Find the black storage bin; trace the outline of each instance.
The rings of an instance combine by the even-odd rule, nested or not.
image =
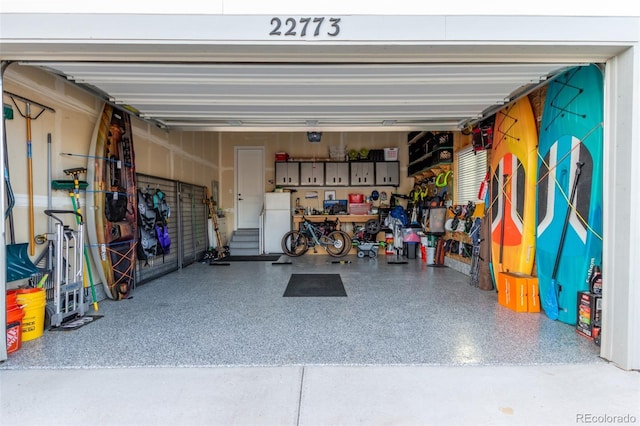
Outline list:
[[[417,255],[417,248],[419,244],[420,243],[410,242],[406,242],[408,243],[403,243],[403,252],[405,256],[409,259],[416,259]]]

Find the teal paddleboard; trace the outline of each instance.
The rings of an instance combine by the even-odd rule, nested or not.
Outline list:
[[[603,156],[603,74],[595,64],[568,69],[548,83],[539,137],[538,180],[537,190],[536,261],[541,305],[549,317],[570,324],[576,324],[577,314],[577,293],[589,289],[589,275],[595,265],[602,265],[602,211],[603,197],[602,178]],[[569,203],[574,184],[576,185],[573,202]],[[578,169],[579,178],[575,180]]]

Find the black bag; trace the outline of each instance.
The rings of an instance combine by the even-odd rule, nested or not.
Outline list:
[[[116,191],[112,192],[107,192],[106,196],[105,211],[105,215],[107,220],[111,222],[118,222],[124,220],[126,216],[127,211],[128,197],[125,190],[122,188],[118,187]]]

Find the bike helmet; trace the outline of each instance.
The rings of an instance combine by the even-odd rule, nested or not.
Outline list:
[[[453,223],[454,221],[452,217],[445,222],[445,230],[449,231],[453,231],[455,230],[453,226]]]

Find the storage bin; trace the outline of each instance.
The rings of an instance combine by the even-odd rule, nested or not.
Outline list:
[[[384,161],[397,161],[398,159],[398,148],[384,148]]]
[[[289,155],[285,152],[279,152],[275,153],[275,161],[288,161]]]
[[[418,243],[412,242],[404,242],[403,245],[403,251],[405,256],[409,259],[416,259],[416,258]]]
[[[413,243],[419,243],[420,241],[420,235],[417,233],[422,230],[420,229],[422,228],[404,227],[402,229],[403,242],[406,243],[410,242]]]
[[[345,161],[347,156],[347,152],[345,147],[341,146],[330,146],[329,151],[329,155],[331,160],[338,161]]]
[[[453,133],[451,132],[441,132],[434,135],[435,145],[436,148],[443,148],[447,147],[449,148],[453,148]]]
[[[370,161],[385,161],[384,158],[384,150],[382,149],[370,149],[367,158]]]
[[[516,312],[529,312],[534,313],[539,312],[539,301],[538,278],[523,273],[507,272],[498,272],[497,278],[498,303]]]
[[[436,165],[442,163],[449,163],[453,162],[453,148],[442,148],[434,151],[432,155],[432,165]]]
[[[368,203],[349,203],[349,213],[355,215],[366,215],[369,213],[371,205]]]
[[[364,203],[364,194],[349,194],[348,199],[350,204],[353,203]]]

